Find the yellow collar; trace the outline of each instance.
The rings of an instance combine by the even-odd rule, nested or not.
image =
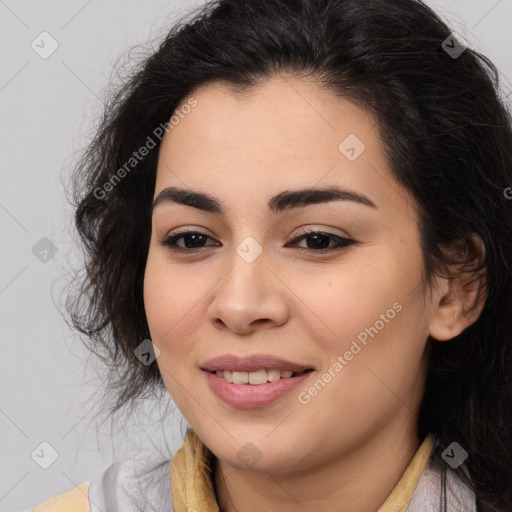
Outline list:
[[[188,512],[192,511],[205,512],[220,512],[213,485],[210,464],[213,454],[202,442],[191,428],[187,433],[183,445],[171,460],[171,487],[174,512]],[[420,446],[395,487],[378,512],[403,512],[407,509],[432,450],[433,440],[429,434]]]

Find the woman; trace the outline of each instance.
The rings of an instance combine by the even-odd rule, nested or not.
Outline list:
[[[88,259],[87,278],[78,296],[90,302],[69,304],[74,324],[95,351],[100,345],[113,355],[112,378],[120,390],[118,408],[162,383],[190,426],[182,447],[165,463],[145,473],[116,462],[103,474],[35,508],[36,512],[61,510],[190,512],[274,510],[403,511],[512,511],[511,334],[507,326],[512,300],[512,202],[512,132],[509,111],[498,96],[497,70],[488,59],[463,45],[433,11],[417,0],[222,0],[209,3],[188,22],[176,25],[139,71],[111,98],[102,125],[75,173],[76,223]]]

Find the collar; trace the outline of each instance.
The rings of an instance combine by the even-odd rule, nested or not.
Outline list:
[[[220,512],[212,480],[212,471],[210,465],[213,454],[191,428],[187,433],[182,446],[171,460],[171,485],[173,506],[174,512],[188,512],[192,511],[209,512]],[[399,481],[378,512],[405,512],[409,504],[430,456],[434,445],[432,436],[427,435],[407,467]]]

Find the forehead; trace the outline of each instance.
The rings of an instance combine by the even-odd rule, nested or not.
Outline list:
[[[195,107],[188,110],[163,138],[159,155],[155,196],[164,188],[172,186],[207,191],[217,191],[215,195],[227,197],[226,202],[258,201],[258,197],[268,198],[285,189],[337,185],[361,191],[370,196],[378,206],[398,192],[398,185],[390,171],[377,125],[368,112],[348,100],[337,97],[315,83],[293,78],[272,78],[260,84],[246,94],[236,94],[223,84],[217,83],[209,84],[198,89],[191,95],[197,103]]]

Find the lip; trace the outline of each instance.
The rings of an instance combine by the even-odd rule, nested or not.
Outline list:
[[[314,371],[312,370],[298,376],[278,380],[259,385],[230,383],[223,378],[206,370],[201,371],[205,376],[211,390],[221,399],[229,405],[239,408],[245,408],[263,407],[276,400],[294,389],[306,380]]]
[[[244,371],[248,372],[255,371],[262,369],[269,369],[290,370],[297,373],[306,370],[310,370],[315,369],[310,366],[306,366],[277,357],[266,354],[254,354],[247,356],[238,356],[234,354],[224,354],[208,360],[201,365],[201,369],[210,372],[218,370],[237,371]]]

